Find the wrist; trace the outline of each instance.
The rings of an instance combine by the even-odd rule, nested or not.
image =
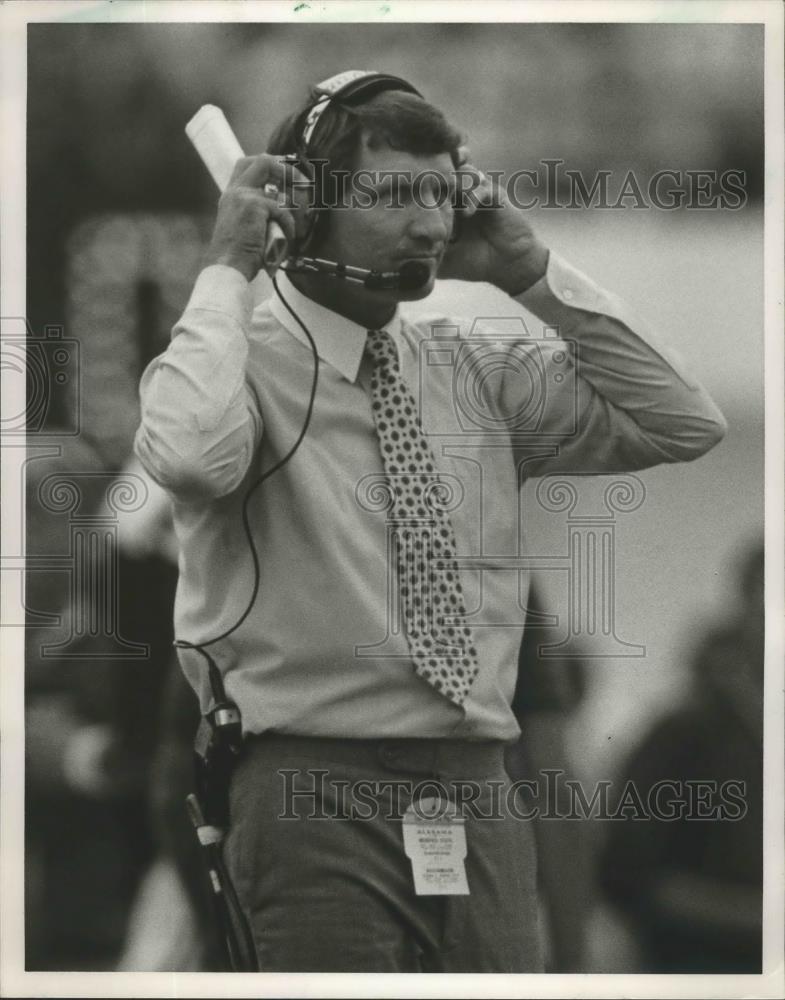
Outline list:
[[[549,258],[549,249],[538,241],[522,254],[513,258],[506,267],[495,284],[512,297],[516,297],[524,293],[546,275]]]
[[[204,261],[203,267],[215,265],[230,267],[237,271],[250,283],[259,271],[259,267],[257,261],[244,254],[225,250],[208,248]]]

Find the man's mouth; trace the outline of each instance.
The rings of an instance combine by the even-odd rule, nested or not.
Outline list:
[[[441,256],[440,252],[435,254],[412,254],[403,256],[399,259],[401,264],[408,261],[417,261],[425,263],[432,263],[437,264]]]

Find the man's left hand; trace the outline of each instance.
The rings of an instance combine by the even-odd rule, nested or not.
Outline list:
[[[523,293],[546,273],[549,250],[538,238],[525,218],[525,213],[511,204],[502,188],[488,178],[470,162],[468,150],[463,146],[459,152],[460,162],[456,179],[462,208],[456,210],[455,222],[459,232],[458,241],[449,244],[439,271],[439,278],[489,282],[513,296]]]

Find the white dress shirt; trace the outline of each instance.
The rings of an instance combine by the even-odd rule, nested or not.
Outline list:
[[[547,274],[518,299],[542,324],[537,336],[451,316],[408,322],[397,313],[386,326],[398,350],[401,372],[416,398],[437,469],[452,491],[454,532],[466,604],[479,655],[480,671],[462,711],[415,675],[405,634],[395,627],[395,597],[388,553],[391,525],[379,500],[383,471],[371,411],[365,329],[308,299],[279,274],[280,292],[310,331],[321,359],[311,426],[292,459],[252,492],[246,511],[259,561],[259,591],[240,627],[208,649],[225,677],[227,691],[240,707],[246,731],[341,737],[447,737],[512,740],[520,733],[511,707],[528,585],[527,572],[509,561],[523,552],[519,498],[522,479],[552,473],[615,472],[692,459],[709,450],[724,435],[725,421],[705,391],[674,354],[641,327],[622,303],[551,252]],[[237,270],[213,265],[201,273],[168,350],[150,364],[141,381],[142,421],[136,437],[137,454],[153,478],[172,493],[181,557],[175,616],[176,637],[198,644],[228,630],[249,609],[254,587],[253,563],[243,524],[244,500],[259,477],[288,454],[303,428],[314,371],[313,354],[304,332],[276,295],[252,309],[249,286]],[[184,670],[206,709],[210,703],[204,659],[192,650],[179,652]]]

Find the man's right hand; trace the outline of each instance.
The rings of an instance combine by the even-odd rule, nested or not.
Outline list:
[[[235,268],[250,282],[263,266],[267,230],[271,219],[278,223],[290,244],[295,240],[295,222],[292,212],[278,203],[279,194],[275,193],[264,194],[265,185],[273,185],[280,191],[292,191],[294,182],[306,182],[305,178],[292,164],[283,162],[283,158],[265,154],[241,158],[236,164],[228,186],[220,198],[214,232],[206,254],[205,265],[220,264]]]

